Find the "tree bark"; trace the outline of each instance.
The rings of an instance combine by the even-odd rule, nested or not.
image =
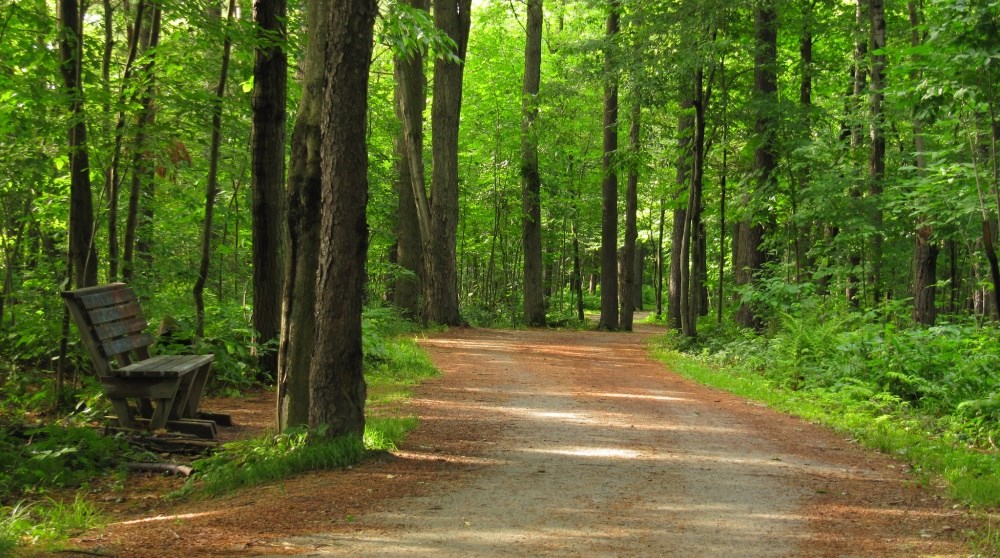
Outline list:
[[[416,318],[420,313],[421,276],[423,269],[421,232],[415,197],[415,189],[424,189],[423,170],[423,118],[426,102],[426,82],[423,55],[417,50],[404,57],[397,56],[394,62],[394,74],[396,79],[395,102],[396,115],[401,121],[408,119],[401,128],[399,136],[395,139],[397,208],[396,235],[396,263],[404,270],[395,277],[392,293],[393,303],[405,317]],[[409,6],[426,11],[429,7],[429,0],[408,0]],[[418,167],[420,174],[419,182],[415,182],[415,171]],[[408,145],[407,130],[413,135]],[[404,105],[412,109],[404,113]]]
[[[755,6],[755,32],[754,95],[756,99],[757,112],[754,118],[754,132],[756,139],[753,170],[756,180],[754,195],[763,197],[772,189],[773,175],[777,163],[775,149],[776,136],[775,99],[777,88],[777,14],[774,0],[758,0]],[[766,260],[766,253],[762,250],[765,228],[762,222],[770,221],[770,217],[765,215],[746,218],[738,224],[738,249],[735,256],[736,282],[737,286],[748,286],[756,280]],[[736,323],[742,327],[760,330],[764,323],[758,309],[743,301],[736,312]]]
[[[860,35],[865,24],[866,0],[857,0],[856,4],[855,15],[858,37],[855,42],[851,97],[848,103],[848,118],[857,117],[850,112],[860,112],[861,96],[867,83],[867,75],[864,64],[864,59],[867,55],[867,42],[861,39]],[[856,270],[861,267],[862,257],[860,249],[854,247],[848,257],[849,270],[846,297],[851,305],[856,308],[860,306],[861,299],[859,291],[860,280]],[[854,124],[849,127],[850,139],[850,147],[852,152],[861,148],[863,138],[861,125]],[[852,200],[860,200],[862,195],[859,186],[852,185],[849,192]]]
[[[917,218],[914,249],[913,292],[914,299],[913,316],[915,322],[925,325],[934,325],[937,316],[936,296],[938,244],[933,237],[933,227],[923,218]],[[918,175],[924,175],[926,167],[925,142],[923,132],[923,123],[919,117],[914,116],[912,121],[913,129],[914,162]],[[907,2],[911,34],[911,46],[918,47],[922,42],[919,31],[919,17],[916,2]],[[915,82],[920,79],[919,71],[915,70],[910,74],[910,80]]]
[[[235,13],[235,0],[229,0],[227,18],[219,78],[215,91],[212,110],[212,131],[209,156],[209,169],[206,184],[205,206],[203,221],[198,275],[192,290],[196,313],[196,335],[203,338],[205,331],[205,310],[203,292],[207,281],[211,257],[214,207],[219,190],[218,181],[218,167],[220,154],[223,105],[230,61],[232,45],[232,39],[229,33]]]
[[[625,200],[625,227],[622,268],[622,296],[620,302],[621,307],[620,328],[625,331],[632,331],[634,318],[635,305],[635,288],[638,281],[641,290],[641,266],[637,281],[635,272],[637,257],[636,243],[638,235],[637,227],[638,187],[639,174],[638,164],[634,159],[629,166]],[[632,106],[629,138],[629,145],[633,158],[637,158],[640,147],[640,127],[641,105],[637,99]]]
[[[284,48],[286,36],[285,23],[287,12],[286,0],[254,0],[254,19],[261,44],[255,50],[254,73],[254,89],[251,101],[252,106],[251,163],[252,215],[253,307],[253,325],[258,337],[258,343],[267,343],[277,339],[280,332],[282,283],[282,242],[285,237],[282,229],[284,221],[285,139],[287,84],[287,58]],[[277,352],[268,350],[257,355],[257,363],[260,374],[269,377],[277,377]]]
[[[277,428],[282,431],[291,426],[307,425],[309,421],[309,372],[315,332],[316,278],[320,247],[321,199],[322,184],[320,122],[323,105],[325,68],[327,64],[326,39],[333,0],[312,0],[306,4],[308,39],[303,67],[303,91],[291,139],[291,152],[287,192],[286,254],[284,261],[281,331],[278,353],[277,410]]]
[[[364,381],[361,324],[368,236],[366,208],[368,194],[366,141],[356,141],[366,136],[368,82],[373,40],[373,27],[377,8],[375,0],[334,0],[328,16],[328,33],[326,37],[326,68],[322,115],[320,120],[322,185],[321,206],[321,239],[316,286],[316,322],[314,346],[310,369],[310,406],[309,423],[311,427],[327,426],[326,436],[354,435],[360,437],[364,435],[366,386]]]
[[[434,73],[434,95],[432,105],[432,195],[429,201],[429,234],[423,238],[426,274],[423,278],[425,298],[424,321],[446,325],[461,325],[462,321],[459,310],[456,255],[459,195],[458,186],[458,137],[462,97],[462,84],[465,57],[471,20],[471,0],[434,0],[434,17],[436,26],[456,43],[458,61],[443,57],[436,58]]]
[[[870,32],[871,70],[870,102],[871,118],[870,132],[871,146],[869,165],[869,181],[868,192],[873,208],[872,269],[871,283],[874,302],[879,304],[883,298],[882,276],[883,242],[883,222],[882,197],[886,156],[885,117],[882,106],[884,98],[886,56],[884,52],[886,45],[886,24],[883,0],[869,0],[871,24]]]
[[[534,125],[538,113],[537,98],[539,92],[543,14],[543,0],[527,0],[527,11],[525,60],[522,97],[521,151],[522,203],[523,213],[522,240],[524,252],[524,320],[530,326],[545,326],[546,314],[543,277],[541,210],[540,198],[541,192],[538,158],[538,136]]]
[[[141,5],[137,7],[136,23],[132,32],[134,53],[129,55],[148,54],[147,62],[143,65],[141,72],[145,82],[139,102],[140,106],[136,121],[136,130],[132,148],[132,169],[131,186],[128,204],[122,262],[122,276],[127,283],[135,280],[137,255],[147,263],[151,262],[153,206],[155,169],[146,132],[154,126],[156,113],[154,101],[155,93],[154,73],[156,56],[148,51],[158,45],[161,19],[161,7],[157,4],[147,11],[143,10]]]
[[[95,285],[97,281],[97,261],[94,243],[94,220],[86,121],[83,86],[81,78],[82,58],[82,39],[83,3],[76,0],[59,0],[61,70],[69,111],[68,147],[70,166],[70,195],[68,264],[71,271],[70,277],[75,287],[83,287]]]
[[[606,38],[607,44],[604,55],[604,87],[602,181],[601,273],[601,312],[598,328],[613,331],[619,328],[617,260],[618,226],[618,179],[615,159],[618,148],[618,96],[617,61],[615,46],[620,29],[621,0],[609,0],[609,10],[606,22]]]

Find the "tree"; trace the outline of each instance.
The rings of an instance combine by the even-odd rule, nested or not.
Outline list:
[[[762,196],[773,189],[774,173],[777,161],[775,149],[776,133],[776,123],[773,100],[777,90],[777,14],[774,0],[757,0],[754,6],[755,51],[754,56],[754,91],[756,112],[754,118],[754,131],[756,147],[754,151],[753,171],[755,178],[755,196]],[[758,276],[766,260],[763,244],[765,229],[763,221],[769,220],[771,216],[745,215],[737,226],[737,248],[734,258],[737,285],[742,286],[750,285]],[[736,312],[736,323],[741,327],[759,329],[763,326],[762,317],[750,303],[743,301]]]
[[[423,174],[415,184],[414,172],[423,172],[423,155],[424,151],[423,116],[426,105],[426,78],[424,74],[424,57],[422,48],[412,48],[408,52],[395,54],[393,71],[396,83],[394,109],[398,120],[409,119],[401,128],[394,142],[396,165],[395,189],[397,194],[395,263],[402,268],[396,275],[392,291],[393,302],[406,316],[416,318],[420,313],[421,276],[423,269],[421,230],[414,193],[416,188],[424,189]],[[407,5],[422,14],[429,9],[429,0],[409,0]],[[408,144],[406,133],[408,129],[413,136]],[[404,115],[403,106],[413,108]]]
[[[83,3],[76,0],[60,0],[60,37],[61,69],[69,110],[69,126],[68,141],[71,183],[70,188],[69,261],[70,278],[78,288],[97,284],[97,263],[96,250],[93,242],[94,234],[93,205],[90,178],[90,169],[83,87],[81,76],[83,43],[82,26],[84,14]]]
[[[253,229],[253,325],[261,343],[276,340],[280,332],[282,277],[281,263],[283,234],[282,230],[285,169],[285,138],[287,83],[287,59],[284,46],[285,36],[286,0],[254,0],[254,19],[258,29],[258,44],[255,50],[254,75],[254,89],[252,99],[253,130],[251,138],[252,170],[251,174]],[[266,351],[258,356],[257,362],[262,373],[272,376],[277,374],[277,352]]]
[[[535,122],[538,114],[537,99],[540,85],[543,8],[542,0],[528,0],[527,13],[524,78],[522,93],[521,164],[522,185],[524,270],[524,318],[526,323],[532,326],[545,326],[546,314],[542,276],[542,232],[540,198],[541,183],[538,166],[538,143]]]
[[[361,321],[368,237],[366,210],[368,191],[368,153],[366,143],[354,139],[366,137],[368,80],[372,49],[373,27],[377,8],[375,0],[334,0],[330,9],[326,45],[326,75],[320,126],[322,171],[321,238],[316,286],[316,316],[315,341],[309,373],[310,387],[309,426],[328,425],[327,436],[351,435],[362,436],[364,432],[366,388],[363,372]]]
[[[462,321],[459,311],[456,251],[459,194],[458,187],[458,137],[462,99],[462,79],[471,18],[471,0],[435,0],[434,5],[434,18],[437,29],[451,39],[456,49],[452,56],[440,56],[435,60],[434,73],[435,87],[431,114],[432,160],[431,196],[427,193],[424,167],[417,144],[421,137],[415,126],[417,119],[411,116],[417,108],[406,104],[409,99],[405,96],[398,97],[403,104],[401,111],[404,128],[403,136],[407,151],[421,237],[423,272],[421,279],[424,295],[421,317],[424,322],[458,326]],[[400,87],[409,87],[404,82]]]
[[[235,15],[235,0],[229,0],[227,16],[226,32],[224,40],[221,65],[215,93],[211,125],[212,132],[209,156],[209,167],[206,185],[205,206],[202,230],[198,275],[192,290],[195,303],[196,319],[196,334],[202,338],[205,333],[205,307],[203,293],[208,276],[213,240],[213,217],[215,209],[215,201],[219,191],[218,176],[219,155],[222,138],[222,126],[223,104],[231,57],[232,39],[228,32]]]
[[[303,66],[302,95],[291,139],[291,153],[288,177],[287,198],[286,255],[284,261],[281,331],[278,350],[277,405],[277,424],[279,430],[309,423],[309,405],[310,391],[309,376],[315,332],[316,278],[320,250],[321,198],[322,187],[320,122],[323,108],[325,69],[327,62],[326,38],[330,33],[328,15],[333,8],[333,0],[312,0],[306,4],[306,24],[309,36]]]
[[[609,0],[606,27],[604,61],[604,96],[602,178],[601,277],[601,313],[598,328],[615,331],[619,328],[618,287],[618,251],[617,247],[618,231],[618,178],[615,158],[618,150],[618,72],[616,66],[616,43],[620,28],[621,0]]]

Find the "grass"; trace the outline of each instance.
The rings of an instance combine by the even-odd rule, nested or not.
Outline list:
[[[103,519],[93,506],[83,498],[78,495],[71,503],[65,503],[50,499],[46,501],[33,504],[20,503],[12,507],[0,508],[0,558],[13,557],[17,547],[24,544],[40,545],[53,544],[103,523]]]
[[[208,457],[194,462],[196,473],[174,497],[190,496],[211,497],[253,486],[275,482],[309,471],[344,468],[361,462],[370,451],[391,451],[418,424],[417,417],[400,416],[402,403],[412,395],[412,388],[424,380],[438,373],[427,356],[411,337],[377,338],[377,357],[367,359],[365,372],[368,389],[366,425],[363,438],[350,436],[328,439],[320,432],[298,427],[282,433],[268,433],[258,438],[227,443],[221,450]]]
[[[995,454],[983,452],[927,435],[919,417],[895,413],[880,412],[877,404],[852,400],[831,390],[817,389],[796,391],[783,388],[760,375],[731,369],[712,367],[684,354],[654,346],[654,355],[676,372],[695,381],[764,403],[773,408],[849,433],[861,444],[895,456],[909,463],[925,484],[936,478],[944,479],[953,498],[975,508],[989,510],[1000,508],[1000,462]]]

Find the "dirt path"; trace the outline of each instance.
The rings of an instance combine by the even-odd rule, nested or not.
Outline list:
[[[145,520],[116,524],[100,535],[82,538],[80,543],[121,556],[173,555],[202,556],[275,555],[340,556],[837,556],[969,556],[963,541],[974,520],[910,481],[902,464],[863,451],[828,431],[676,377],[646,356],[643,334],[612,334],[592,332],[453,330],[422,342],[444,374],[421,387],[410,411],[421,416],[421,425],[395,457],[347,471],[311,475],[277,487],[216,502],[145,511]]]
[[[930,496],[910,488],[898,465],[863,453],[828,432],[669,375],[647,357],[640,335],[567,332],[466,330],[432,338],[423,343],[445,375],[426,389],[416,407],[429,410],[424,422],[467,420],[481,426],[468,432],[470,446],[478,442],[490,449],[471,460],[479,470],[455,483],[436,486],[425,495],[397,500],[392,507],[361,518],[358,532],[295,537],[287,542],[311,550],[310,555],[419,556],[898,556],[964,554],[951,535],[958,532],[962,518]]]

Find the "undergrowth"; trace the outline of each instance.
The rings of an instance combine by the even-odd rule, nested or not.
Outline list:
[[[219,451],[194,463],[196,473],[175,496],[213,496],[248,487],[282,480],[307,471],[343,468],[359,463],[370,451],[391,451],[418,424],[415,417],[400,416],[400,403],[409,398],[413,387],[438,372],[410,335],[417,330],[413,323],[402,319],[391,309],[367,309],[363,318],[363,342],[368,399],[366,403],[366,424],[363,438],[348,436],[328,439],[323,428],[312,430],[301,427],[294,427],[282,433],[270,433],[254,439],[226,443]]]

